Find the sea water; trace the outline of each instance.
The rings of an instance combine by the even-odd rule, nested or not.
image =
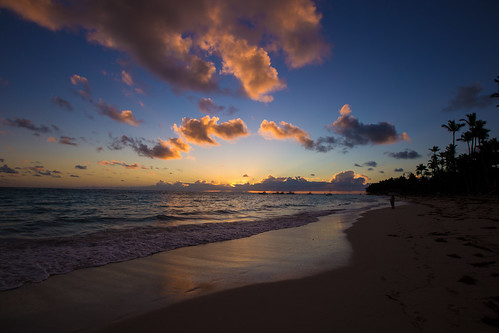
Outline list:
[[[108,263],[129,260],[176,248],[247,237],[267,231],[301,226],[316,221],[319,216],[363,211],[387,204],[384,198],[363,195],[279,194],[176,192],[158,191],[86,189],[48,189],[0,188],[0,290],[16,288],[27,282],[40,282],[52,275],[70,272],[76,269],[104,265]]]

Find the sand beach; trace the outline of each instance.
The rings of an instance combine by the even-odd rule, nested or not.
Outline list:
[[[410,204],[367,212],[349,229],[332,230],[327,217],[303,227],[273,231],[243,239],[185,248],[127,262],[80,270],[16,289],[0,293],[0,322],[6,332],[199,332],[480,332],[496,332],[499,325],[499,200],[495,198],[437,198],[410,199]],[[342,248],[343,253],[336,253],[334,248]],[[334,257],[350,259],[336,261]]]

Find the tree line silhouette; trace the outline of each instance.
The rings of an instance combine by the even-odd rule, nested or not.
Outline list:
[[[451,120],[441,126],[452,134],[452,142],[442,150],[437,145],[430,148],[431,155],[427,164],[416,165],[415,172],[396,178],[392,178],[371,184],[365,189],[368,194],[385,194],[389,193],[410,194],[433,194],[437,193],[448,194],[499,194],[497,185],[499,176],[499,140],[489,137],[490,130],[485,127],[486,121],[477,119],[476,113],[470,113],[458,122]],[[468,151],[456,157],[456,141],[465,143]],[[464,126],[468,129],[456,139],[456,135]],[[490,96],[494,98],[499,98],[499,92]],[[499,76],[495,80],[499,85]]]

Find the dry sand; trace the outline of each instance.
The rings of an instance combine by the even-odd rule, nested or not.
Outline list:
[[[497,332],[499,328],[499,204],[498,198],[486,199],[461,198],[445,199],[434,198],[416,201],[412,204],[391,209],[383,209],[369,212],[346,233],[354,252],[351,265],[307,278],[248,286],[196,298],[169,306],[108,327],[106,332],[371,332]]]

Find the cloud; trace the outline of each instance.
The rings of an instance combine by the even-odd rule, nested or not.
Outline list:
[[[214,103],[212,99],[210,98],[201,98],[198,102],[198,107],[200,111],[200,112],[211,115],[214,115],[224,110],[225,108],[224,106],[220,106]]]
[[[259,133],[267,139],[277,139],[281,140],[286,139],[292,139],[297,141],[303,146],[308,149],[314,148],[314,141],[310,139],[309,134],[305,131],[297,127],[290,123],[287,123],[283,121],[280,122],[280,126],[273,121],[263,120],[260,126]]]
[[[134,82],[130,74],[124,70],[122,70],[121,74],[121,78],[124,83],[130,87],[134,85]]]
[[[289,67],[298,68],[310,64],[319,63],[328,55],[330,47],[321,36],[321,16],[312,0],[265,0],[232,2],[223,0],[194,0],[183,2],[171,0],[142,2],[133,0],[69,1],[46,0],[33,2],[29,1],[4,0],[0,6],[16,12],[23,18],[53,31],[66,29],[75,31],[80,30],[86,33],[87,40],[109,48],[125,52],[134,60],[171,85],[175,90],[192,90],[208,92],[223,91],[218,82],[218,75],[231,74],[239,81],[244,94],[254,100],[269,102],[274,98],[269,94],[285,87],[284,80],[279,78],[277,70],[272,66],[269,54],[283,55]],[[221,59],[221,68],[216,68],[214,56]],[[80,90],[90,96],[89,91]]]
[[[240,119],[234,119],[218,124],[219,117],[211,117],[207,115],[199,119],[183,118],[180,126],[174,125],[175,131],[179,133],[190,143],[200,144],[219,145],[212,136],[216,136],[225,140],[232,140],[249,135],[249,131],[245,123]]]
[[[92,98],[89,83],[87,78],[76,74],[75,74],[70,77],[70,81],[73,85],[78,86],[84,88],[77,91],[79,95],[86,99],[92,102]]]
[[[466,86],[460,86],[455,97],[450,101],[448,106],[443,109],[443,111],[447,111],[467,110],[475,108],[484,108],[492,104],[492,100],[489,95],[479,95],[483,89],[479,83],[473,83]]]
[[[60,173],[61,175],[61,172],[56,170],[52,170],[52,171],[45,169],[44,166],[40,165],[35,165],[37,166],[22,168],[26,170],[34,176],[38,177],[45,176],[50,176],[54,178],[61,178]]]
[[[349,105],[344,105],[340,111],[340,117],[330,125],[330,129],[341,136],[342,140],[341,144],[349,148],[352,148],[358,145],[364,145],[371,144],[375,145],[384,144],[390,144],[404,140],[409,141],[410,139],[406,133],[399,134],[393,125],[387,122],[380,122],[377,124],[366,124],[359,122],[356,118],[352,116],[352,112]]]
[[[37,126],[32,123],[29,119],[21,118],[14,117],[14,120],[8,119],[2,119],[2,124],[13,127],[24,128],[28,130],[32,131],[36,133],[49,133],[53,131],[49,128],[50,127],[44,125],[40,126]]]
[[[0,162],[4,162],[4,159],[2,158],[0,158]]]
[[[122,161],[116,161],[114,160],[110,161],[102,160],[104,161],[100,161],[97,163],[106,166],[114,166],[116,165],[121,166],[127,169],[132,169],[134,170],[139,169],[139,164],[135,163],[131,164],[128,164]]]
[[[64,109],[71,111],[73,110],[73,108],[70,102],[57,96],[56,96],[51,99],[52,103]]]
[[[421,157],[421,155],[415,151],[414,150],[406,149],[403,151],[394,153],[392,152],[385,152],[385,154],[396,159],[415,159]]]
[[[106,104],[104,101],[100,100],[97,104],[95,104],[98,109],[98,113],[106,116],[116,121],[128,124],[132,126],[138,127],[143,121],[137,120],[133,114],[131,110],[125,110],[121,111],[115,106]]]
[[[87,169],[87,166],[77,165],[76,164],[74,168],[76,169],[85,170]]]
[[[165,182],[161,180],[156,184],[156,188],[183,191],[232,191],[236,192],[249,191],[273,191],[282,192],[297,191],[307,192],[311,191],[334,192],[362,192],[368,184],[368,177],[356,174],[352,171],[344,171],[333,175],[330,181],[310,181],[302,177],[275,177],[271,175],[253,184],[248,183],[231,185],[227,184],[219,184],[215,182],[208,182],[199,180],[193,183],[180,183],[182,182],[171,183]]]
[[[249,177],[247,174],[244,174],[242,177],[244,178]]]
[[[73,137],[64,136],[60,136],[60,138],[58,139],[54,137],[48,137],[46,141],[49,142],[59,142],[57,143],[62,144],[75,146],[79,145],[75,142],[73,142],[77,139]]]
[[[157,158],[166,160],[173,159],[182,159],[181,152],[189,152],[190,146],[180,138],[171,138],[167,140],[158,139],[156,142],[152,141],[153,145],[151,148],[144,139],[133,138],[123,135],[119,139],[115,139],[108,147],[112,150],[119,150],[126,146],[131,147],[138,155],[153,158]]]
[[[395,167],[394,172],[404,172],[404,169],[402,168],[396,168]]]
[[[273,122],[265,120],[261,123],[259,133],[268,139],[285,139],[290,138],[297,141],[306,148],[320,152],[327,152],[339,147],[346,153],[348,149],[353,148],[358,145],[365,145],[370,144],[374,145],[385,144],[390,144],[405,140],[410,142],[410,139],[405,132],[400,134],[397,132],[394,126],[387,122],[381,122],[377,124],[365,124],[360,122],[351,115],[351,111],[349,105],[344,105],[340,111],[340,116],[332,124],[326,125],[327,129],[337,135],[320,137],[314,141],[307,132],[292,124],[281,121],[280,126]]]
[[[373,161],[367,161],[369,162],[365,162],[364,165],[367,166],[373,167],[377,167],[378,163],[377,165],[377,162]]]
[[[15,170],[10,168],[5,164],[1,167],[0,168],[0,173],[14,174],[18,174],[19,173]],[[0,162],[3,162],[3,158],[2,161]]]
[[[74,178],[78,178],[81,176],[71,174],[70,177]]]

